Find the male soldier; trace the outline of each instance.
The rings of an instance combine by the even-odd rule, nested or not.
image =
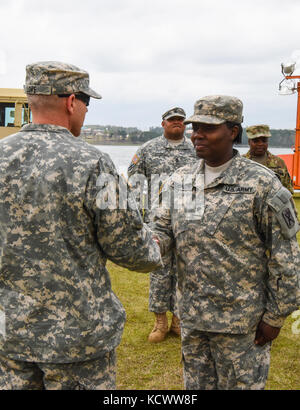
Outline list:
[[[194,163],[196,159],[192,143],[184,136],[185,126],[183,122],[186,117],[185,111],[181,107],[176,107],[169,110],[162,115],[162,126],[164,129],[164,135],[153,139],[147,142],[139,148],[132,161],[128,169],[128,176],[131,177],[134,175],[141,174],[147,179],[148,195],[148,205],[156,198],[151,198],[151,190],[155,192],[154,185],[157,181],[154,177],[156,174],[161,183],[177,169],[185,165]],[[149,305],[149,311],[154,312],[155,316],[155,322],[154,327],[149,336],[149,342],[160,342],[164,340],[168,331],[168,326],[167,311],[173,312],[170,330],[174,335],[180,336],[180,326],[177,309],[176,298],[176,268],[174,254],[171,250],[163,259],[164,267],[150,274]],[[144,217],[145,222],[149,222],[149,212],[146,211]]]
[[[279,157],[272,154],[268,151],[268,142],[271,135],[270,130],[268,125],[254,125],[246,128],[247,138],[248,136],[248,142],[250,149],[244,156],[269,168],[275,173],[283,185],[293,194],[293,184],[287,168],[285,162]]]
[[[291,199],[291,193],[283,187],[273,172],[257,163],[243,157],[233,147],[233,143],[242,136],[242,103],[238,98],[227,96],[209,96],[199,99],[195,104],[195,113],[184,123],[192,123],[193,131],[191,138],[200,161],[190,168],[194,196],[195,210],[193,214],[183,207],[158,208],[153,219],[153,227],[156,232],[163,253],[176,246],[178,281],[178,303],[181,322],[182,345],[185,388],[190,389],[263,389],[267,378],[269,363],[271,341],[277,337],[286,317],[299,306],[299,249],[295,234],[299,228]],[[179,195],[180,191],[179,177],[187,172],[185,167],[177,171],[165,185],[163,190]],[[201,202],[201,189],[204,189],[204,207]]]
[[[72,65],[58,62],[43,62],[27,65],[25,90],[33,115],[33,123],[25,126],[16,134],[2,140],[0,144],[0,311],[1,315],[0,354],[0,389],[114,389],[116,363],[115,350],[120,341],[125,321],[125,312],[120,302],[111,289],[109,274],[105,267],[107,259],[127,268],[145,272],[158,267],[161,259],[159,249],[136,209],[124,210],[109,206],[105,207],[101,178],[107,176],[117,182],[118,176],[110,158],[94,147],[78,139],[90,98],[102,98],[89,87],[89,76],[87,72]]]

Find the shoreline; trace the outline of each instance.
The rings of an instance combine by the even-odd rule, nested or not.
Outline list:
[[[113,146],[138,146],[144,144],[142,143],[118,143],[120,142],[116,143],[110,143],[100,142],[94,143],[84,140],[86,142],[90,144],[91,145],[99,145],[104,146],[102,145]]]
[[[144,142],[138,143],[131,143],[133,142],[127,143],[122,143],[118,142],[114,143],[110,142],[90,142],[84,139],[82,139],[86,142],[92,145],[98,145],[105,146],[103,145],[112,146],[139,146],[144,144]],[[285,149],[289,149],[293,150],[293,148],[288,146],[274,146],[269,144],[269,148],[276,148],[280,149],[281,148]],[[240,148],[246,148],[250,146],[246,145],[242,144],[244,145],[236,145],[233,147]]]

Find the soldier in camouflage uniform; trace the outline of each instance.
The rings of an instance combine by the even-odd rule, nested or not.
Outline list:
[[[147,182],[148,196],[144,218],[145,222],[149,222],[150,215],[149,210],[154,198],[151,198],[151,190],[155,191],[154,186],[156,181],[161,180],[157,187],[161,186],[162,182],[178,168],[188,164],[194,164],[196,158],[192,143],[184,135],[185,128],[183,121],[186,117],[184,110],[179,107],[175,107],[162,114],[162,126],[164,129],[164,135],[153,139],[147,142],[140,147],[134,156],[128,170],[128,177],[139,175],[144,176]],[[171,251],[165,255],[163,261],[165,267],[150,273],[149,304],[149,311],[155,313],[155,322],[154,327],[149,336],[149,342],[161,342],[166,337],[168,330],[168,325],[167,312],[169,311],[173,313],[170,331],[174,334],[180,336],[180,326],[177,309],[176,298],[176,267],[174,253]],[[152,194],[158,194],[158,190]],[[157,180],[153,178],[156,174]]]
[[[120,342],[125,320],[125,312],[120,302],[112,291],[109,274],[105,266],[108,259],[126,268],[146,272],[161,266],[160,250],[147,226],[143,224],[140,214],[131,201],[132,210],[105,207],[100,177],[108,174],[114,182],[119,179],[111,159],[94,147],[75,137],[79,136],[90,97],[102,98],[89,87],[89,76],[87,72],[72,65],[56,62],[42,62],[27,66],[25,91],[33,114],[33,123],[25,126],[16,134],[1,140],[0,147],[0,321],[0,389],[114,389],[116,364],[115,350]]]
[[[285,162],[279,157],[272,154],[268,151],[268,141],[271,136],[270,130],[268,125],[254,125],[246,128],[246,131],[250,148],[250,149],[244,156],[267,167],[273,171],[277,176],[283,185],[293,194],[293,184]]]
[[[157,208],[152,225],[160,243],[162,254],[172,248],[176,250],[178,277],[178,301],[181,323],[185,388],[190,389],[264,389],[269,367],[271,341],[278,335],[286,317],[299,306],[299,250],[296,234],[299,228],[291,199],[291,193],[283,186],[272,171],[259,164],[241,156],[233,147],[233,142],[242,135],[242,102],[235,97],[223,96],[207,96],[195,102],[195,114],[185,122],[193,125],[192,139],[197,155],[201,160],[192,167],[179,169],[165,184],[163,191],[171,192],[174,198],[181,193],[180,177],[190,171],[195,209],[193,213],[184,200],[182,206],[174,206]],[[204,202],[194,200],[199,192],[203,194]]]

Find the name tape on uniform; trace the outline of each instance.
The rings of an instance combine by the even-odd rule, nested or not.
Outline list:
[[[225,185],[225,186],[223,191],[227,193],[242,194],[251,194],[255,192],[255,189],[252,187],[234,186],[229,185]]]

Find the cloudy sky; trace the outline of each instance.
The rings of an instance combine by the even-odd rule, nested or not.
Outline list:
[[[283,77],[281,73],[281,62],[300,58],[300,0],[294,0],[131,0],[0,0],[1,35],[0,54],[0,87],[22,88],[24,81],[26,64],[46,60],[57,60],[71,63],[89,71],[91,86],[104,97],[101,101],[92,100],[86,119],[86,124],[136,126],[142,129],[160,125],[162,113],[173,106],[181,106],[191,116],[194,103],[198,98],[211,94],[224,94],[238,96],[244,103],[244,126],[266,122],[272,128],[295,128],[296,122],[297,95],[278,96],[278,86]]]

